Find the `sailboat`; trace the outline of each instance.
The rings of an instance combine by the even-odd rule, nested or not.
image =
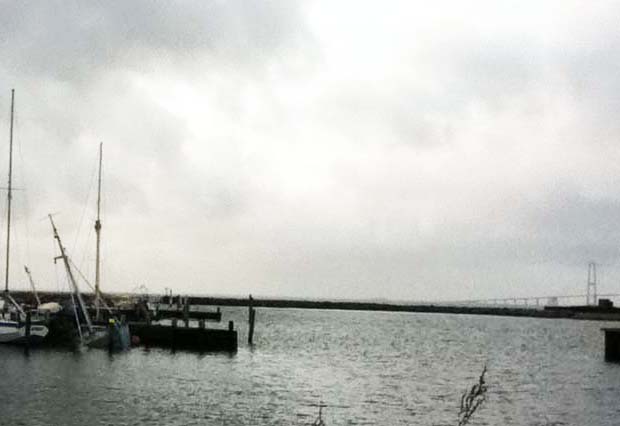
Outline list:
[[[91,345],[91,347],[107,347],[109,350],[116,351],[128,349],[130,345],[130,334],[128,324],[114,317],[111,310],[102,297],[100,286],[100,272],[101,258],[100,254],[101,236],[101,230],[102,228],[100,215],[101,209],[101,194],[102,170],[103,144],[100,142],[99,149],[98,190],[97,197],[97,216],[94,227],[96,234],[96,254],[95,277],[95,295],[94,300],[96,324],[102,324],[102,308],[106,309],[108,313],[108,319],[107,323],[109,333],[106,341],[96,343]]]
[[[54,258],[55,261],[59,259],[63,261],[67,275],[68,280],[72,288],[71,296],[75,326],[79,340],[79,344],[87,346],[97,344],[98,341],[102,341],[108,339],[108,332],[107,327],[103,327],[94,325],[74,276],[73,272],[71,268],[69,258],[63,245],[51,214],[48,216],[53,230],[54,238],[57,242],[60,251],[60,255]]]
[[[41,342],[47,335],[49,330],[44,321],[38,320],[33,320],[31,312],[25,312],[23,308],[18,304],[10,294],[9,289],[10,243],[12,187],[12,162],[13,140],[14,114],[14,89],[11,90],[11,105],[9,149],[9,172],[7,194],[8,203],[7,212],[7,232],[5,274],[5,288],[3,298],[4,299],[2,316],[0,314],[0,343],[25,343],[27,344]]]
[[[68,280],[73,290],[71,295],[75,328],[80,345],[84,346],[109,349],[114,351],[127,349],[130,344],[129,327],[109,314],[106,322],[102,321],[101,314],[101,307],[106,308],[111,315],[111,311],[101,296],[99,285],[100,281],[100,235],[101,227],[100,216],[102,148],[100,144],[99,161],[99,176],[97,210],[97,219],[95,223],[95,228],[97,236],[96,276],[95,285],[95,320],[93,320],[79,288],[72,269],[70,260],[62,243],[58,231],[51,215],[48,215],[54,233],[54,237],[58,244],[60,254],[55,260],[62,259],[66,272]],[[66,323],[58,328],[66,330]]]

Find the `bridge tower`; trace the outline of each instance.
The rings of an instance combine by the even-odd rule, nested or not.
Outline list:
[[[589,305],[597,305],[597,284],[596,263],[591,261],[588,265],[587,293],[587,297],[586,304]]]

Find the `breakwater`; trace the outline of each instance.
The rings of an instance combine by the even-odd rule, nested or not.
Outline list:
[[[532,307],[472,306],[441,304],[406,304],[354,301],[301,300],[294,299],[253,298],[253,307],[280,308],[316,309],[367,311],[405,312],[479,315],[544,318],[559,318],[589,320],[620,321],[620,309],[611,307],[607,308],[577,306],[547,307],[543,309]],[[249,299],[244,298],[201,296],[185,296],[190,305],[226,306],[241,307],[249,305]],[[122,293],[110,293],[105,296],[114,304],[138,298],[144,296],[138,294]],[[39,296],[43,301],[54,300],[70,300],[70,294],[61,292],[39,292]],[[19,301],[27,302],[33,298],[30,292],[12,292],[13,296]],[[160,300],[166,296],[151,295],[150,300]],[[84,294],[87,300],[92,298],[93,294]]]

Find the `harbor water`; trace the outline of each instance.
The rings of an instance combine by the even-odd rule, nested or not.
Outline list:
[[[617,425],[620,421],[620,365],[605,363],[602,328],[613,324],[600,322],[460,315],[284,309],[258,309],[254,347],[247,347],[247,308],[223,308],[223,328],[231,318],[239,330],[239,350],[235,353],[201,353],[139,348],[113,355],[101,350],[86,350],[78,353],[47,349],[33,349],[26,355],[23,349],[0,345],[0,425],[311,425],[323,404],[323,419],[327,425],[456,425],[461,393],[476,382],[483,367],[487,365],[487,402],[473,417],[471,425]]]

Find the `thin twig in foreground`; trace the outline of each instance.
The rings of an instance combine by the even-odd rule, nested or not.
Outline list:
[[[487,370],[486,364],[485,365],[477,383],[472,386],[471,389],[465,391],[461,397],[460,405],[460,409],[458,417],[458,426],[463,426],[468,424],[472,415],[479,409],[486,399],[487,386],[486,386],[484,377]]]

